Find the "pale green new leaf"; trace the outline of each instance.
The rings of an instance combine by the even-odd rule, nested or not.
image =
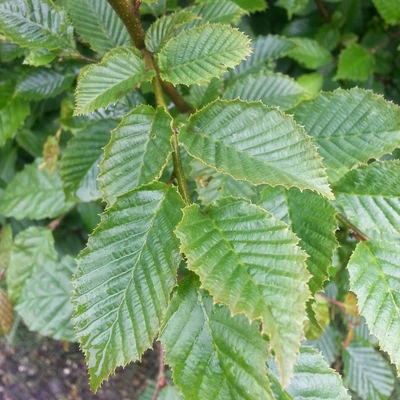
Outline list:
[[[252,1],[244,0],[231,0],[245,10],[251,12],[263,11],[267,9],[267,2],[264,0],[250,0]]]
[[[289,19],[291,19],[293,15],[302,12],[308,4],[308,0],[278,0],[275,5],[285,8],[288,14]]]
[[[67,147],[63,153],[61,163],[60,174],[63,184],[64,191],[68,198],[74,198],[84,202],[95,200],[101,198],[100,186],[97,178],[100,172],[99,164],[103,157],[103,148],[110,140],[111,136],[110,131],[116,127],[117,123],[116,121],[105,119],[98,122],[77,133],[69,142]]]
[[[24,121],[30,112],[29,104],[21,99],[11,99],[5,106],[0,108],[0,147],[4,146],[6,140],[12,138],[15,133],[22,125]]]
[[[144,63],[141,55],[139,51],[132,47],[119,47],[112,50],[106,54],[100,63],[92,65],[82,71],[78,80],[78,85],[76,91],[76,105],[74,113],[76,115],[86,114],[99,108],[104,107],[124,97],[128,91],[135,89],[135,84],[150,80],[154,72],[146,72]]]
[[[286,388],[286,392],[290,395],[293,400],[349,400],[351,399],[343,385],[340,375],[328,366],[324,360],[320,352],[308,346],[302,346],[299,353],[296,358],[296,362],[294,368],[294,375],[290,385]],[[268,363],[268,369],[276,378],[278,375],[276,364],[271,358]]]
[[[13,238],[11,225],[7,224],[2,226],[0,234],[0,271],[3,270],[3,271],[7,269],[9,265],[10,256],[13,244]]]
[[[302,324],[305,317],[305,303],[309,295],[307,284],[309,276],[305,263],[306,255],[297,245],[298,239],[288,228],[286,224],[244,199],[228,198],[220,199],[201,213],[198,205],[193,205],[184,209],[184,216],[176,232],[182,244],[181,248],[188,260],[188,267],[200,276],[203,287],[209,291],[215,302],[225,303],[233,314],[243,313],[251,320],[257,319],[262,321],[262,332],[269,335],[271,345],[280,368],[281,378],[284,385],[288,384],[292,375],[295,355],[299,348],[303,333]]]
[[[334,190],[338,204],[342,207],[348,219],[363,231],[372,229],[382,233],[400,233],[400,161],[396,161],[378,162],[352,170],[334,185]]]
[[[23,62],[24,65],[28,65],[36,67],[38,67],[46,65],[50,63],[56,58],[60,51],[56,50],[51,50],[51,51],[44,49],[40,48],[38,49],[30,50],[28,54],[26,56]]]
[[[172,119],[163,107],[154,108],[147,105],[140,105],[123,118],[119,126],[112,132],[111,141],[105,148],[104,158],[100,165],[101,172],[99,179],[104,197],[108,204],[112,204],[118,196],[141,185],[149,183],[160,177],[171,151],[170,139],[173,134],[172,127]]]
[[[57,260],[57,253],[54,247],[54,241],[52,233],[50,229],[42,227],[30,227],[14,237],[14,244],[10,256],[9,266],[7,270],[6,278],[7,282],[7,289],[11,299],[14,303],[17,302],[26,282],[38,268],[42,268],[48,260]]]
[[[103,54],[117,46],[131,45],[131,40],[127,31],[123,23],[106,0],[67,0],[68,12],[78,33],[84,41],[88,42],[93,50],[103,55]]]
[[[223,98],[228,100],[238,98],[249,101],[254,101],[261,100],[265,105],[278,107],[284,110],[294,107],[302,98],[304,94],[304,89],[293,79],[286,75],[275,73],[264,73],[260,74],[250,75],[238,80],[235,80],[233,84],[229,86],[224,93]]]
[[[0,199],[0,214],[9,217],[13,217],[20,220],[24,218],[38,220],[46,218],[54,218],[68,211],[74,205],[70,202],[67,202],[62,188],[61,180],[56,171],[52,176],[47,169],[39,169],[40,158],[35,163],[28,165],[20,172],[16,174],[13,180],[9,183]]]
[[[235,180],[229,175],[219,173],[213,169],[206,166],[197,160],[192,160],[190,164],[191,168],[190,179],[195,181],[196,185],[196,189],[199,199],[205,206],[214,203],[218,198],[229,196],[237,196],[239,193],[242,198],[243,197],[251,199],[256,193],[255,186],[246,181]]]
[[[71,299],[72,289],[71,280],[76,267],[74,259],[70,256],[66,256],[61,260],[45,259],[43,265],[37,265],[36,269],[25,283],[16,306],[16,309],[30,330],[37,331],[43,335],[58,340],[75,341],[74,332],[72,322],[72,308]]]
[[[293,49],[294,45],[290,40],[282,36],[274,35],[268,35],[264,37],[258,37],[251,42],[252,53],[236,67],[230,71],[229,76],[236,79],[250,73],[255,73],[263,69],[266,65],[267,61],[277,59],[287,55],[290,50]]]
[[[187,129],[181,131],[179,138],[189,154],[222,173],[230,175],[235,179],[246,180],[254,184],[261,184],[282,185],[288,187],[295,186],[301,189],[309,189],[317,191],[328,197],[332,197],[321,161],[310,139],[301,127],[295,124],[292,118],[283,114],[278,110],[267,107],[259,102],[249,103],[238,100],[227,101],[217,100],[191,116]]]
[[[48,98],[55,97],[70,87],[75,78],[74,74],[65,72],[63,73],[47,68],[36,68],[30,70],[18,83],[15,90],[15,95],[27,100],[37,101]]]
[[[73,38],[73,28],[69,25],[66,17],[64,11],[57,9],[50,0],[2,0],[0,3],[0,30],[9,39],[13,42],[25,47],[32,49],[46,48],[48,50],[62,49],[66,50],[71,49]]]
[[[150,27],[147,31],[145,36],[145,40],[146,48],[154,53],[158,51],[160,47],[164,45],[166,41],[172,38],[177,32],[181,28],[186,25],[190,22],[198,18],[194,13],[184,10],[171,14],[170,15],[164,16],[159,19],[154,23]]]
[[[394,25],[400,23],[400,0],[373,0],[373,2],[376,7],[378,11],[387,23]]]
[[[274,400],[265,371],[264,367],[268,354],[267,349],[268,343],[263,340],[259,332],[257,323],[250,324],[244,316],[231,316],[228,308],[222,305],[213,304],[213,300],[207,292],[199,288],[198,280],[194,276],[191,276],[180,282],[172,300],[160,332],[160,341],[164,344],[166,361],[172,369],[174,382],[181,390],[185,398],[193,400],[239,399],[254,400]]]
[[[375,400],[388,399],[394,388],[394,376],[388,363],[380,353],[372,347],[366,346],[358,342],[352,342],[343,352],[344,371],[345,381],[349,388],[355,392],[362,400]]]
[[[89,239],[86,249],[82,251],[78,258],[78,268],[73,281],[74,290],[73,299],[76,335],[87,358],[92,390],[96,390],[105,379],[119,366],[125,366],[128,362],[140,359],[144,351],[151,346],[166,311],[171,290],[175,283],[177,270],[181,259],[178,241],[173,233],[182,215],[181,208],[185,205],[174,187],[159,183],[153,183],[122,195],[102,216],[101,221]]]
[[[328,50],[327,50],[314,39],[299,37],[289,39],[295,46],[288,54],[289,57],[294,59],[300,64],[305,67],[309,69],[317,69],[327,64],[332,60],[332,56]]]
[[[292,230],[300,239],[299,246],[309,254],[307,261],[307,267],[312,276],[309,282],[310,292],[314,294],[323,288],[323,284],[329,276],[329,269],[332,264],[333,253],[337,245],[335,234],[337,227],[335,208],[330,203],[327,199],[311,191],[305,191],[301,192],[297,189],[293,188],[289,190],[282,187],[272,187],[268,186],[261,192],[261,196],[258,205],[270,212],[277,218],[282,220],[287,223]]]
[[[181,83],[186,85],[207,83],[214,77],[219,77],[230,68],[234,67],[243,59],[250,54],[250,49],[248,37],[236,29],[226,25],[216,24],[208,24],[182,31],[177,37],[171,39],[162,49],[159,53],[158,58],[162,78],[175,84]]]
[[[370,241],[359,243],[351,257],[348,266],[350,277],[350,288],[357,296],[359,313],[364,316],[371,333],[376,336],[382,349],[387,352],[399,371],[400,367],[400,314],[399,310],[400,304],[400,281],[398,271],[400,267],[400,245],[386,241]]]
[[[369,51],[358,44],[353,44],[340,53],[337,73],[334,79],[340,80],[363,81],[367,81],[373,72],[375,61],[373,55]]]
[[[400,108],[392,103],[385,101],[383,97],[377,95],[370,91],[355,88],[350,90],[339,89],[331,93],[321,93],[315,99],[301,102],[293,111],[296,122],[304,126],[316,145],[326,167],[329,178],[333,182],[339,179],[358,164],[366,163],[372,158],[378,158],[400,146]]]

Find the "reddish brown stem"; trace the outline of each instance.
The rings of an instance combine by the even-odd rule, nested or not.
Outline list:
[[[164,348],[162,344],[160,344],[159,355],[159,371],[158,375],[155,389],[152,398],[152,400],[157,400],[158,394],[160,390],[161,389],[166,386],[167,382],[167,380],[165,374],[164,353]]]

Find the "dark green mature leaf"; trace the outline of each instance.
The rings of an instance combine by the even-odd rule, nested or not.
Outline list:
[[[395,161],[377,162],[367,166],[362,166],[350,172],[334,185],[334,190],[338,204],[342,207],[350,221],[363,231],[372,229],[379,232],[400,233],[400,161],[396,160]]]
[[[319,352],[311,347],[307,346],[302,346],[298,355],[297,354],[294,370],[294,375],[290,385],[286,388],[286,392],[290,395],[292,400],[350,400],[350,397],[343,385],[340,375],[328,366]],[[278,371],[274,360],[270,359],[268,366],[269,371],[276,377],[278,376]]]
[[[170,139],[173,133],[172,128],[172,119],[162,106],[155,110],[152,106],[140,105],[123,118],[119,126],[112,132],[111,141],[105,148],[105,156],[100,165],[101,171],[99,179],[104,197],[108,204],[112,204],[118,196],[141,185],[149,183],[160,177],[171,151]]]
[[[262,73],[247,76],[242,79],[237,80],[231,85],[227,89],[224,93],[223,98],[228,100],[238,98],[249,101],[254,101],[261,100],[265,105],[278,107],[282,109],[288,109],[293,107],[300,101],[304,94],[304,89],[293,79],[286,75],[275,73]]]
[[[327,325],[323,333],[317,340],[307,341],[306,344],[312,346],[321,352],[325,360],[328,365],[332,365],[336,358],[339,352],[340,346],[340,340],[338,332],[336,328],[332,325]]]
[[[282,220],[287,223],[292,230],[300,239],[299,245],[310,256],[307,260],[307,267],[312,276],[309,282],[310,292],[314,294],[323,288],[323,283],[329,278],[329,269],[332,264],[333,253],[337,245],[335,234],[337,227],[337,223],[335,217],[336,213],[335,209],[327,199],[310,191],[305,191],[301,192],[295,188],[288,190],[281,187],[267,187],[262,191],[258,205],[270,212],[277,218]]]
[[[21,127],[24,121],[30,112],[29,104],[21,99],[11,99],[6,105],[0,108],[0,147],[4,146],[6,140],[12,138],[15,133],[17,129]]]
[[[394,376],[388,363],[380,353],[372,347],[368,347],[358,342],[352,342],[343,352],[344,369],[345,381],[351,390],[355,392],[364,400],[371,400],[388,399],[394,388]]]
[[[186,85],[197,84],[208,82],[214,77],[219,77],[230,68],[234,67],[243,59],[250,54],[249,40],[244,34],[237,30],[225,25],[215,24],[207,24],[198,27],[183,31],[176,37],[172,39],[163,47],[158,56],[158,59],[162,78],[175,84],[181,83]]]
[[[399,371],[400,367],[400,315],[399,311],[400,303],[399,299],[400,293],[399,289],[400,283],[398,272],[400,268],[400,245],[391,242],[375,241],[359,242],[351,257],[348,266],[350,277],[350,288],[357,296],[359,313],[364,316],[370,330],[379,340],[380,347],[387,352]]]
[[[353,44],[341,52],[339,58],[338,70],[335,79],[340,80],[367,81],[373,72],[375,61],[373,55],[369,51],[358,44]]]
[[[200,108],[204,106],[217,99],[222,94],[224,83],[222,79],[217,78],[213,78],[208,85],[192,85],[190,88],[189,102],[196,108]]]
[[[73,205],[73,203],[67,202],[62,188],[62,184],[57,172],[51,176],[47,169],[39,170],[40,160],[38,159],[35,163],[25,166],[24,170],[16,174],[14,178],[7,187],[4,193],[0,198],[0,214],[20,220],[25,218],[37,220],[56,217],[68,211]]]
[[[30,278],[26,280],[17,304],[16,309],[30,330],[37,331],[43,335],[51,337],[57,340],[75,341],[75,337],[72,322],[72,310],[71,298],[72,290],[71,279],[76,267],[73,257],[69,256],[65,256],[62,260],[45,259],[43,265],[37,265]]]
[[[288,14],[290,20],[292,18],[293,14],[299,13],[304,10],[308,3],[308,0],[278,0],[275,4],[279,6],[285,8]]]
[[[99,164],[103,157],[103,148],[110,140],[111,135],[110,133],[116,126],[118,122],[106,119],[98,122],[77,133],[69,142],[67,147],[63,153],[61,162],[60,175],[63,183],[63,187],[67,197],[75,198],[85,202],[95,200],[101,198],[100,186],[97,178],[100,172]]]
[[[291,42],[296,46],[288,53],[288,56],[294,59],[300,64],[305,67],[309,69],[317,69],[327,64],[332,60],[332,56],[328,50],[327,50],[315,40],[307,38],[298,37],[296,38],[290,38]]]
[[[47,50],[64,49],[71,49],[73,36],[73,28],[69,25],[64,12],[55,7],[53,3],[49,0],[2,0],[0,3],[0,29],[8,39],[22,46],[33,49],[46,48]]]
[[[9,41],[1,41],[0,44],[0,61],[6,63],[4,62],[9,62],[14,60],[23,56],[25,51],[18,45]]]
[[[277,220],[269,213],[243,199],[223,198],[207,208],[202,214],[198,205],[193,205],[184,209],[184,216],[176,232],[182,243],[182,249],[188,260],[188,267],[200,276],[203,287],[211,293],[215,302],[225,303],[233,314],[243,313],[251,320],[258,319],[262,321],[262,331],[270,336],[270,341],[280,368],[282,382],[285,386],[292,376],[295,354],[298,349],[303,335],[302,324],[305,314],[305,303],[309,295],[307,281],[309,277],[305,263],[306,256],[297,245],[298,240],[282,221]]]
[[[392,24],[399,24],[400,22],[400,1],[398,0],[373,0],[373,2],[376,7],[381,15],[385,20],[387,23]]]
[[[206,291],[200,289],[198,280],[191,276],[181,282],[173,297],[160,333],[160,341],[164,344],[166,361],[172,369],[174,382],[179,387],[186,398],[194,400],[235,399],[274,399],[269,384],[264,367],[268,355],[267,351],[268,343],[263,340],[259,332],[257,323],[250,324],[244,316],[231,316],[228,308],[222,305],[214,305],[213,300]]]
[[[75,28],[84,41],[89,43],[92,49],[102,55],[115,47],[129,45],[131,44],[131,40],[127,31],[124,25],[112,8],[106,0],[67,0],[68,13],[72,20]]]
[[[57,253],[54,247],[54,241],[52,233],[50,229],[42,227],[30,227],[14,237],[14,244],[10,256],[10,261],[6,276],[7,284],[7,289],[11,299],[14,303],[17,302],[26,283],[31,276],[39,268],[41,270],[48,260],[57,260]]]
[[[151,346],[166,311],[171,290],[175,283],[177,269],[181,260],[178,241],[173,233],[182,216],[181,209],[185,204],[174,188],[161,183],[153,183],[122,195],[102,216],[101,222],[90,237],[86,248],[78,257],[78,268],[73,281],[74,291],[73,298],[76,334],[86,355],[90,373],[91,389],[96,390],[105,379],[119,366],[140,358],[144,351]]]
[[[357,165],[368,162],[371,158],[378,158],[400,146],[400,108],[370,91],[355,88],[348,91],[339,89],[331,93],[321,93],[315,99],[303,102],[293,110],[295,121],[304,126],[307,132],[313,139],[327,169],[328,175],[332,182],[336,181]]]
[[[246,180],[254,184],[260,184],[265,183],[273,185],[295,186],[301,189],[311,189],[323,194],[328,197],[332,197],[321,162],[311,141],[302,128],[294,123],[292,118],[283,114],[278,110],[269,108],[261,103],[249,103],[238,100],[228,101],[217,100],[191,116],[187,129],[180,132],[179,138],[189,154],[222,173],[230,175],[236,179]]]
[[[61,93],[70,87],[75,78],[75,75],[71,73],[66,73],[58,72],[52,69],[44,68],[38,68],[34,69],[31,69],[18,83],[15,90],[15,95],[27,100],[37,101],[48,98],[54,97]]]
[[[151,79],[154,72],[145,71],[145,66],[139,51],[132,47],[118,47],[107,53],[99,64],[92,65],[82,71],[78,81],[78,86],[76,92],[76,107],[74,113],[76,115],[86,114],[99,108],[104,107],[111,103],[115,103],[119,99],[123,98],[127,92],[134,89],[136,83],[147,81]]]

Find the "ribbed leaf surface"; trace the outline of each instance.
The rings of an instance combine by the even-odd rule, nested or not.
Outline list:
[[[190,88],[189,102],[197,109],[202,107],[217,99],[221,95],[223,88],[225,82],[221,79],[217,78],[213,78],[208,85],[192,85]]]
[[[145,67],[140,52],[132,47],[120,47],[114,49],[107,53],[99,64],[92,65],[83,70],[78,81],[78,86],[76,92],[76,102],[75,115],[86,114],[99,108],[105,107],[110,103],[114,103],[119,99],[125,96],[127,92],[134,89],[136,83],[146,81],[151,79],[152,73],[145,71]]]
[[[353,342],[343,351],[344,370],[345,380],[350,389],[357,393],[360,398],[364,400],[373,400],[388,399],[394,388],[394,376],[388,363],[379,352],[372,347],[367,347],[360,343]]]
[[[225,25],[213,24],[207,24],[198,27],[183,31],[176,37],[172,39],[163,47],[158,56],[159,65],[161,70],[161,77],[166,80],[176,84],[182,83],[188,85],[208,82],[214,77],[219,77],[230,68],[234,67],[243,59],[250,54],[249,39],[242,33],[237,30]]]
[[[63,153],[61,163],[60,174],[62,181],[64,190],[67,196],[86,202],[101,198],[101,194],[97,178],[100,172],[99,164],[103,157],[103,148],[109,142],[111,135],[110,133],[117,125],[116,121],[108,120],[100,120],[100,121],[77,133],[69,142],[67,147]]]
[[[319,192],[328,197],[332,197],[321,161],[310,139],[301,127],[295,124],[292,118],[259,103],[249,103],[238,100],[227,101],[217,100],[191,116],[187,129],[182,131],[179,137],[189,154],[222,173],[228,174],[237,179],[246,180],[254,184],[261,184],[282,185],[288,187],[295,186],[301,189],[311,189]]]
[[[24,121],[30,112],[29,104],[23,100],[19,99],[13,99],[7,103],[4,107],[0,108],[0,147],[4,146],[6,140],[12,138],[17,129],[21,127]]]
[[[307,267],[312,276],[309,282],[310,291],[313,294],[321,290],[324,282],[329,276],[329,269],[332,264],[333,253],[337,245],[335,234],[337,227],[337,223],[335,218],[336,212],[334,208],[327,199],[310,191],[305,191],[301,192],[297,189],[293,189],[287,190],[281,187],[272,187],[268,186],[262,191],[258,205],[270,212],[277,218],[286,222],[293,231],[300,239],[299,245],[310,256],[307,260]]]
[[[316,340],[311,341],[307,341],[306,344],[312,346],[321,352],[327,364],[330,365],[334,362],[339,352],[340,345],[339,341],[340,339],[337,331],[335,327],[331,325],[327,325],[322,335]]]
[[[288,56],[294,59],[300,64],[305,67],[311,69],[316,69],[321,67],[327,64],[332,60],[332,56],[328,50],[324,47],[317,41],[313,39],[305,38],[301,38],[299,37],[290,39],[295,46],[288,54]]]
[[[390,242],[370,241],[359,243],[350,259],[348,267],[350,278],[350,288],[357,296],[359,313],[364,316],[370,330],[378,339],[381,348],[388,353],[393,363],[400,369],[400,280],[398,272],[400,268],[400,245]]]
[[[227,89],[224,93],[223,98],[228,100],[238,98],[249,101],[254,101],[261,100],[265,105],[279,107],[282,109],[286,109],[294,107],[301,99],[304,94],[304,89],[294,80],[288,76],[276,73],[249,75],[242,79],[236,81],[231,85]]]
[[[51,337],[57,340],[75,341],[74,332],[72,322],[72,309],[71,298],[72,290],[71,279],[76,267],[74,259],[70,256],[66,256],[60,261],[57,259],[46,259],[44,264],[36,266],[36,270],[26,282],[19,298],[16,309],[30,330],[37,331],[43,335]]]
[[[300,354],[297,355],[294,370],[294,375],[290,385],[286,388],[286,392],[290,395],[293,400],[349,400],[351,399],[343,385],[340,375],[328,366],[319,352],[311,347],[303,345],[300,349]],[[271,359],[268,364],[269,371],[277,378],[278,373],[276,363]]]
[[[156,109],[146,105],[141,105],[134,109],[131,113],[124,117],[119,126],[112,132],[111,141],[106,147],[104,159],[101,163],[101,173],[99,177],[103,194],[108,204],[112,204],[117,196],[135,188],[159,178],[166,163],[171,150],[170,140],[173,133],[172,128],[172,119],[162,106]]]
[[[261,399],[265,400],[274,399],[270,390],[264,367],[267,357],[267,342],[263,340],[259,333],[257,323],[250,324],[244,316],[231,317],[229,309],[222,305],[214,305],[212,299],[206,291],[200,289],[198,281],[193,277],[189,277],[180,283],[170,305],[160,333],[160,341],[164,344],[166,361],[172,369],[174,382],[179,386],[185,398],[194,400],[235,399],[257,400]]]
[[[13,326],[14,318],[14,309],[7,292],[5,290],[0,288],[0,334],[8,334]]]
[[[13,217],[20,220],[25,218],[37,220],[56,217],[66,212],[71,208],[73,204],[66,201],[64,193],[62,189],[62,184],[57,172],[51,176],[47,169],[39,170],[40,159],[37,162],[26,166],[22,171],[16,174],[14,178],[9,184],[0,199],[0,214],[10,217]]]
[[[295,355],[302,337],[302,322],[305,317],[305,303],[309,295],[306,283],[309,277],[305,263],[305,255],[297,245],[298,239],[287,229],[287,225],[276,219],[270,214],[243,199],[223,198],[207,208],[202,214],[198,205],[192,205],[184,210],[184,216],[176,232],[182,243],[182,250],[188,258],[188,268],[196,272],[201,278],[202,286],[210,292],[215,302],[225,303],[233,314],[244,313],[250,320],[259,319],[263,322],[262,331],[270,336],[271,346],[274,350],[280,369],[283,383],[288,384],[292,374]]]
[[[373,2],[376,7],[381,15],[385,20],[388,24],[398,24],[400,21],[400,1],[398,0],[373,0]]]
[[[312,100],[303,102],[294,109],[294,117],[297,122],[305,126],[306,131],[314,140],[323,159],[324,164],[327,168],[328,175],[332,181],[336,181],[356,165],[367,162],[371,158],[378,158],[400,146],[400,107],[385,101],[382,97],[361,89],[356,88],[348,91],[340,89],[330,93],[322,93]]]
[[[35,49],[47,48],[47,50],[62,49],[72,48],[73,29],[68,23],[64,12],[57,9],[50,0],[3,0],[0,3],[0,29],[8,39],[24,47]]]
[[[78,258],[78,268],[73,281],[74,288],[73,301],[75,309],[74,319],[77,336],[86,355],[90,374],[91,388],[95,391],[117,366],[124,365],[131,361],[140,359],[144,351],[151,346],[165,313],[169,300],[170,292],[175,283],[177,269],[181,259],[177,240],[173,233],[182,216],[181,209],[184,204],[178,193],[173,187],[157,182],[123,194],[102,216],[101,222],[90,237],[86,248]]]
[[[186,25],[190,22],[198,18],[196,15],[188,11],[182,10],[182,11],[171,14],[160,18],[154,23],[149,28],[146,33],[145,40],[146,48],[152,52],[156,52],[165,44],[167,40],[171,39],[177,32],[180,28]]]
[[[67,72],[63,73],[47,68],[37,68],[29,71],[19,82],[14,93],[18,96],[28,100],[38,101],[44,99],[54,97],[70,87],[75,78],[75,75]]]
[[[348,218],[359,228],[364,231],[372,229],[379,232],[400,233],[400,161],[389,161],[387,162],[377,162],[367,166],[361,166],[345,175],[342,179],[335,184],[334,189],[337,201],[344,210]]]
[[[67,0],[68,12],[78,33],[84,41],[88,42],[93,50],[101,54],[103,54],[117,46],[123,46],[131,44],[131,40],[127,31],[124,25],[112,8],[106,0]]]

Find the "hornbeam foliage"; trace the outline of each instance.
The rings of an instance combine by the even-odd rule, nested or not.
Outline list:
[[[87,361],[90,388],[95,392],[116,369],[141,360],[144,353],[164,364],[143,393],[132,397],[147,400],[388,400],[400,398],[400,297],[400,81],[397,73],[400,62],[400,0],[349,1],[345,0],[177,0],[0,0],[0,334],[15,336],[21,320],[26,328],[57,340],[77,342]]]

